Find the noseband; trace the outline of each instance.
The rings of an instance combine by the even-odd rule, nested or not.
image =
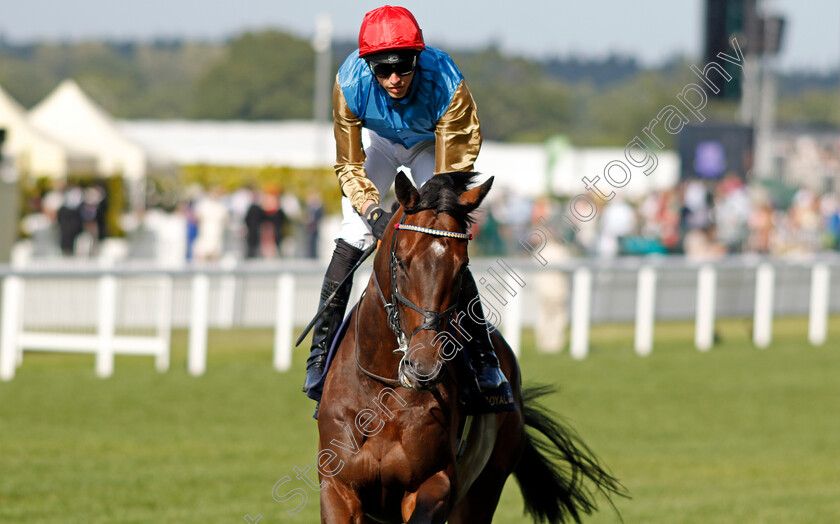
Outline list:
[[[415,304],[400,292],[397,285],[398,260],[395,254],[397,231],[406,230],[437,236],[466,240],[472,240],[472,234],[433,229],[405,224],[406,216],[405,212],[396,226],[392,238],[389,256],[389,267],[391,278],[391,299],[387,301],[374,271],[372,275],[374,283],[384,307],[388,320],[388,325],[397,338],[398,348],[393,351],[402,354],[403,358],[399,365],[401,369],[408,352],[411,339],[422,330],[440,331],[444,320],[457,309],[460,290],[451,305],[442,311],[425,310]],[[425,320],[407,337],[403,331],[400,317],[399,304],[409,307],[422,315]],[[362,367],[357,356],[356,360],[359,367],[364,373],[377,380],[391,384],[395,382],[407,387],[412,387],[402,380],[397,381],[375,375]],[[358,314],[356,320],[356,331],[358,334]],[[358,335],[356,339],[358,345]]]

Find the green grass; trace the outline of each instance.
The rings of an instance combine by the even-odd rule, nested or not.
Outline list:
[[[279,504],[271,498],[272,485],[287,474],[293,479],[282,491],[304,485],[294,478],[293,467],[313,466],[318,441],[311,403],[301,393],[303,349],[296,350],[294,370],[284,375],[271,370],[272,333],[267,331],[211,332],[207,375],[195,379],[185,373],[186,334],[179,332],[174,335],[171,372],[156,374],[150,357],[118,357],[113,379],[96,379],[92,356],[28,354],[14,381],[0,384],[0,523],[172,523],[243,522],[243,515],[263,514],[262,522],[317,522],[318,502],[314,491],[305,509],[292,518],[284,513],[293,503]],[[590,358],[578,363],[567,355],[538,355],[527,332],[521,364],[525,381],[557,384],[561,390],[546,403],[571,423],[631,492],[632,499],[615,502],[626,523],[836,523],[840,508],[840,318],[833,317],[827,345],[816,349],[806,343],[807,323],[802,319],[776,320],[773,345],[762,351],[751,346],[748,320],[719,322],[720,343],[708,354],[692,349],[692,324],[658,324],[653,355],[642,359],[632,352],[633,326],[594,326]],[[517,484],[508,482],[495,522],[525,522]],[[619,518],[602,499],[600,512],[585,522],[614,524]]]

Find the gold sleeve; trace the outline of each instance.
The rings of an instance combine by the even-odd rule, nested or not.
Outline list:
[[[435,173],[440,173],[456,171],[471,171],[480,149],[482,141],[475,103],[465,82],[462,80],[455,93],[447,110],[437,123],[435,131],[436,141],[436,160]]]
[[[360,215],[362,206],[367,200],[372,200],[379,204],[379,194],[373,182],[368,179],[363,165],[366,159],[361,138],[362,122],[349,108],[339,84],[336,79],[333,95],[333,102],[334,132],[336,144],[336,159],[335,170],[343,194],[349,198],[354,208]]]

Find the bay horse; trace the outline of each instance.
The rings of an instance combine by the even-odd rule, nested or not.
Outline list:
[[[540,522],[561,523],[595,511],[595,494],[622,494],[622,484],[602,467],[593,452],[569,429],[559,424],[534,401],[547,392],[543,389],[521,390],[521,378],[514,354],[497,330],[491,335],[494,347],[512,389],[516,410],[478,415],[468,420],[466,407],[457,399],[462,385],[471,378],[450,362],[456,342],[440,334],[450,333],[462,275],[468,265],[467,230],[472,220],[470,213],[478,207],[490,189],[493,178],[468,190],[476,173],[437,174],[418,191],[402,172],[395,179],[395,192],[400,205],[384,235],[373,264],[373,274],[359,303],[351,314],[327,376],[318,413],[321,523],[425,523],[490,524],[507,478],[513,473],[521,488],[527,513]]]

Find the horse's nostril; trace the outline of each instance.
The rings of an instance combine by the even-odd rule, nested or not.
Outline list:
[[[420,362],[405,360],[402,367],[401,375],[417,389],[423,389],[435,384],[439,378],[441,369],[439,364],[434,365],[430,365]]]

